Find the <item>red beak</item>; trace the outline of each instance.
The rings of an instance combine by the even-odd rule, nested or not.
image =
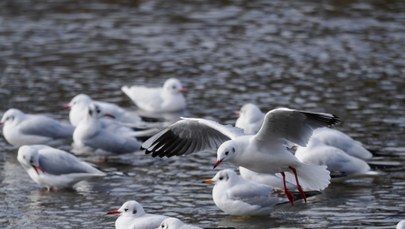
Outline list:
[[[180,92],[185,93],[189,92],[188,91],[188,89],[186,88],[182,88],[181,87]]]
[[[41,168],[38,166],[32,165],[32,166],[38,175],[41,173],[39,172],[43,172]]]
[[[3,122],[0,122],[0,127],[1,127],[5,124]]]
[[[109,211],[108,210],[107,215],[114,215],[121,214],[121,212],[116,209],[114,209]]]
[[[235,111],[234,114],[238,117],[240,117],[240,111]]]
[[[72,107],[68,104],[63,104],[63,108],[66,110],[68,110]]]
[[[214,165],[213,168],[214,169],[223,161],[221,160],[217,160]]]

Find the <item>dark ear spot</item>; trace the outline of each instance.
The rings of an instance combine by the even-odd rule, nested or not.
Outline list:
[[[90,109],[89,109],[88,113],[91,117],[93,115],[93,111]]]
[[[232,152],[235,153],[235,149],[236,148],[232,147]]]
[[[137,210],[135,208],[133,211],[133,214],[136,214],[137,212]]]

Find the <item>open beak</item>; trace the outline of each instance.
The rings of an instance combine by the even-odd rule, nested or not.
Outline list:
[[[68,104],[63,104],[63,108],[66,110],[68,110],[72,107]]]
[[[213,168],[214,169],[223,161],[221,160],[217,160],[214,165]]]
[[[108,210],[107,215],[114,215],[121,214],[121,212],[119,210],[115,209],[109,211]]]
[[[180,92],[185,93],[189,92],[188,91],[188,89],[186,88],[182,88],[181,87]]]
[[[213,179],[206,179],[202,182],[208,185],[211,185],[215,183]]]

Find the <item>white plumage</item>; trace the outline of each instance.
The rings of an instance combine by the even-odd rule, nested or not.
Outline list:
[[[107,214],[120,215],[115,222],[115,229],[153,229],[158,228],[162,221],[167,218],[166,216],[146,213],[145,212],[141,204],[133,200],[125,202],[119,209],[110,210]]]
[[[151,112],[174,112],[184,110],[186,107],[186,102],[184,97],[182,93],[186,90],[182,85],[179,80],[174,78],[169,78],[171,79],[166,80],[162,88],[150,88],[143,86],[124,86],[120,89],[141,109]]]
[[[44,145],[33,145],[29,146],[21,146],[18,151],[17,159],[33,180],[38,184],[49,189],[54,189],[71,187],[79,181],[93,177],[105,176],[105,174],[84,161],[79,160],[79,159],[67,152]]]

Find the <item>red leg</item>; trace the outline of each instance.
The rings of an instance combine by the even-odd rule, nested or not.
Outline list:
[[[293,204],[294,206],[294,199],[292,195],[288,190],[286,185],[285,174],[284,172],[281,172],[281,174],[283,178],[284,189],[284,193],[285,193],[288,199],[292,206]]]
[[[292,170],[295,177],[296,182],[297,186],[297,188],[302,198],[303,198],[306,204],[307,200],[306,202],[306,197],[305,193],[302,188],[300,184],[299,183],[296,170],[294,167],[290,166],[288,167]]]

